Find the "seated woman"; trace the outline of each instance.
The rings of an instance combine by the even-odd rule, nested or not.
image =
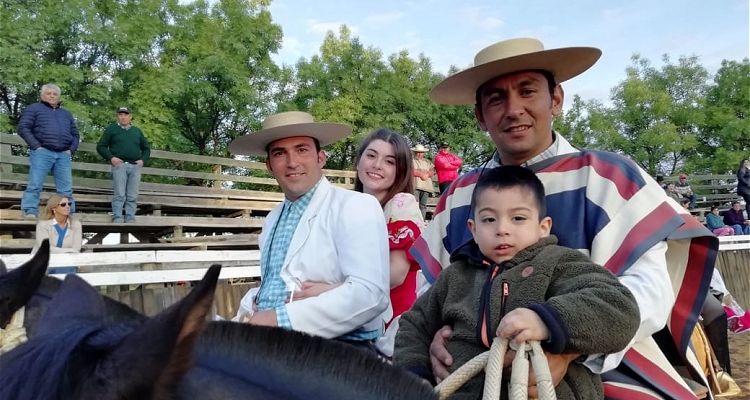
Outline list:
[[[59,253],[76,253],[80,252],[82,244],[82,226],[80,222],[70,216],[71,207],[71,200],[62,194],[54,194],[49,199],[43,212],[42,217],[36,225],[36,242],[31,254],[35,254],[44,239],[49,239],[50,243],[50,251],[52,254]],[[61,267],[59,268],[50,268],[50,273],[64,273],[71,269],[67,267]]]
[[[739,201],[733,201],[729,210],[725,211],[724,216],[723,222],[734,229],[735,235],[750,235],[750,220],[746,220],[741,209]]]
[[[725,225],[722,219],[719,215],[719,210],[717,206],[712,206],[710,212],[706,217],[706,225],[708,229],[712,231],[715,235],[720,236],[734,235],[734,230],[732,227]]]
[[[387,224],[390,253],[390,294],[393,318],[388,322],[386,332],[376,344],[379,350],[388,357],[392,357],[395,334],[398,329],[398,317],[410,308],[416,299],[416,285],[419,266],[407,251],[425,226],[419,204],[413,194],[412,159],[410,148],[405,138],[398,133],[387,129],[378,129],[366,137],[359,147],[356,158],[356,167],[357,171],[354,190],[375,196],[382,206]]]

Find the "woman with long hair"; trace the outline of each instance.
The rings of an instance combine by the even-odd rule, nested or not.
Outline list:
[[[407,252],[425,226],[419,204],[413,194],[412,163],[411,150],[405,138],[397,132],[385,129],[378,129],[367,136],[359,147],[356,158],[355,190],[369,194],[377,198],[383,208],[387,225],[390,254],[390,295],[394,318],[387,324],[386,334],[378,341],[378,349],[388,356],[392,356],[393,342],[398,326],[398,317],[410,308],[416,299],[417,274],[420,268],[417,262]]]
[[[82,245],[82,227],[80,222],[76,219],[71,217],[71,199],[61,194],[57,193],[50,197],[43,212],[42,217],[36,225],[36,242],[31,254],[35,254],[44,239],[49,239],[51,253],[79,253]]]

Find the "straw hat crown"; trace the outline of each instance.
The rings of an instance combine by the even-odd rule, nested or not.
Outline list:
[[[518,38],[499,42],[489,46],[478,52],[474,59],[474,66],[459,72],[443,80],[430,92],[430,98],[437,103],[453,105],[469,105],[475,103],[476,92],[480,86],[490,80],[507,74],[532,70],[542,70],[550,72],[558,83],[568,80],[582,73],[594,65],[601,55],[601,50],[591,47],[571,47],[545,50],[543,44],[539,40],[531,38]]]
[[[229,153],[237,155],[260,156],[265,155],[267,146],[278,140],[293,137],[311,137],[317,139],[322,147],[328,145],[346,137],[352,133],[352,128],[346,124],[315,122],[313,116],[305,112],[297,111],[290,111],[271,115],[262,122],[262,129],[239,137],[230,143],[228,147]]]

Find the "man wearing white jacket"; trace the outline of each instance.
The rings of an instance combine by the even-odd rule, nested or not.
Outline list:
[[[292,111],[269,116],[263,123],[263,129],[238,138],[229,145],[229,153],[252,156],[267,156],[266,165],[284,192],[285,200],[271,211],[265,220],[259,242],[261,253],[261,287],[244,296],[238,315],[251,324],[281,327],[368,346],[382,334],[384,322],[390,319],[389,288],[389,256],[385,223],[380,205],[374,197],[334,186],[322,175],[327,155],[320,148],[352,134],[348,125],[314,122],[312,116],[304,112]]]

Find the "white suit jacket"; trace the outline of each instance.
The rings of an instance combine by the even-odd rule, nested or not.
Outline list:
[[[361,328],[365,331],[383,330],[384,323],[391,319],[389,272],[389,254],[386,225],[381,206],[373,196],[334,186],[324,177],[320,182],[292,237],[280,274],[290,291],[299,290],[299,283],[309,281],[344,284],[316,297],[291,302],[287,304],[288,315],[294,330],[328,338],[335,338]],[[280,215],[284,204],[280,204],[272,210],[265,219],[259,241],[262,263],[267,255],[263,253],[268,236]],[[250,291],[243,299],[238,315],[250,310],[257,291]]]

